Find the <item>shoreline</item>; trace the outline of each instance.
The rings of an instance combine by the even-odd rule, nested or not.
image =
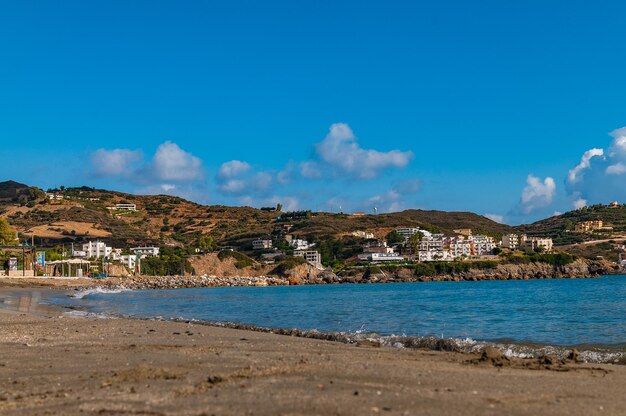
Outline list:
[[[540,366],[547,359],[563,364],[572,360],[577,363],[620,365],[626,365],[626,349],[621,346],[596,344],[564,345],[541,343],[489,340],[477,340],[469,338],[447,338],[432,336],[386,335],[370,332],[326,332],[313,329],[262,326],[243,322],[218,321],[203,319],[175,317],[145,317],[133,315],[95,313],[81,306],[53,303],[42,303],[39,291],[62,290],[70,297],[75,297],[71,291],[63,288],[26,288],[8,289],[0,287],[0,295],[8,293],[9,304],[5,301],[0,302],[0,311],[21,312],[40,317],[57,317],[65,315],[80,318],[124,319],[128,320],[173,322],[270,334],[335,342],[350,345],[360,345],[396,349],[415,349],[446,352],[471,355],[482,353],[485,348],[497,348],[505,359],[514,361],[521,360],[527,366]],[[77,287],[78,294],[84,293],[89,294],[92,290],[101,291],[101,287],[91,288],[84,287],[81,292]],[[102,289],[104,293],[121,290],[117,289]],[[12,303],[18,306],[13,308],[5,306]]]
[[[516,265],[503,265],[495,269],[472,269],[467,272],[429,276],[415,276],[400,268],[392,274],[370,274],[365,277],[360,276],[332,277],[326,273],[322,276],[294,277],[232,275],[228,276],[202,275],[146,276],[111,277],[95,279],[89,278],[28,277],[0,277],[0,288],[24,288],[43,287],[55,289],[71,289],[103,287],[108,289],[123,288],[136,290],[145,289],[170,289],[185,288],[286,286],[341,284],[365,284],[412,283],[514,280],[573,279],[592,279],[607,276],[624,274],[626,271],[620,270],[610,267],[603,261],[588,261],[582,268],[580,263],[574,267],[556,267],[536,264]]]
[[[9,414],[44,414],[48,412],[70,414],[212,414],[240,414],[252,411],[256,414],[416,414],[619,414],[626,404],[620,388],[626,383],[626,367],[617,365],[585,364],[551,358],[541,360],[506,359],[489,350],[485,355],[417,349],[382,348],[371,342],[351,344],[255,331],[181,322],[120,318],[114,319],[58,316],[38,317],[27,313],[0,311],[0,385],[0,411]]]

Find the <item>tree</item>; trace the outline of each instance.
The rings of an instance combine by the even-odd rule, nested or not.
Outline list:
[[[16,233],[9,223],[5,218],[0,218],[0,244],[5,245],[14,245],[16,242]]]
[[[283,207],[281,203],[278,203],[276,207],[276,210],[279,212],[281,212]]]
[[[212,251],[217,250],[218,246],[214,238],[205,234],[198,239],[197,245],[198,243],[198,248],[202,251]]]
[[[420,243],[423,237],[423,235],[421,232],[417,232],[417,233],[411,236],[408,241],[408,246],[412,251],[413,253],[417,253],[419,250]]]
[[[389,246],[392,246],[396,244],[401,243],[405,241],[403,236],[398,233],[396,230],[389,232],[386,237],[387,242]]]

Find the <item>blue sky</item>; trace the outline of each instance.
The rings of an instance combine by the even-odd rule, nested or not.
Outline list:
[[[130,2],[0,1],[0,7],[0,104],[1,176],[43,187],[86,185],[142,193],[174,193],[202,203],[263,206],[280,202],[288,208],[380,212],[414,208],[475,211],[512,224],[527,222],[587,204],[626,199],[626,130],[617,130],[626,125],[626,44],[623,29],[626,2],[530,1],[518,4],[496,1],[387,2],[351,1],[282,2],[134,1]]]

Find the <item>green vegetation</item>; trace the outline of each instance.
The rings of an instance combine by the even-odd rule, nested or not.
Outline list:
[[[285,275],[290,270],[298,266],[306,263],[305,259],[301,257],[289,257],[280,263],[272,272],[281,275]]]
[[[197,246],[200,250],[205,252],[218,250],[219,246],[213,237],[207,235],[203,235],[198,238],[197,242]]]
[[[526,253],[522,255],[507,254],[503,257],[506,263],[518,264],[541,263],[546,263],[555,266],[563,266],[571,263],[575,261],[576,257],[568,253],[560,252],[555,253]]]
[[[569,245],[592,240],[610,237],[611,232],[603,231],[599,230],[593,233],[578,233],[574,232],[575,224],[586,221],[595,220],[602,220],[606,226],[613,227],[613,232],[622,232],[626,231],[626,205],[611,206],[607,205],[598,204],[582,208],[536,222],[532,224],[522,225],[515,227],[516,231],[525,233],[531,236],[544,236],[553,238],[554,245]]]
[[[16,232],[6,219],[0,217],[0,245],[16,245]]]
[[[404,242],[404,237],[397,232],[395,231],[390,231],[386,236],[386,240],[388,245],[391,246]]]
[[[145,275],[154,275],[161,276],[180,275],[184,272],[190,274],[193,270],[191,264],[186,258],[189,253],[183,249],[177,248],[163,247],[158,257],[147,257],[141,260],[141,273]]]

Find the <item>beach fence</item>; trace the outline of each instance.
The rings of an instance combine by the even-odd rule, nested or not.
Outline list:
[[[45,275],[52,277],[81,278],[86,276],[90,268],[90,261],[81,259],[69,259],[65,260],[51,261],[46,263],[45,268]]]

